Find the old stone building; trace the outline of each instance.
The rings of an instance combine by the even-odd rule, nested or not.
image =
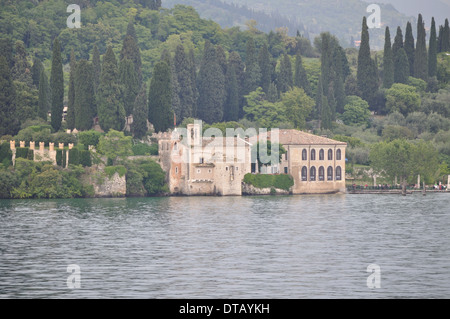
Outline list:
[[[183,135],[180,130],[170,133],[162,134],[159,139],[159,150],[162,168],[167,172],[169,188],[172,194],[185,195],[204,195],[237,196],[242,195],[242,182],[246,174],[251,172],[251,144],[238,137],[203,137],[201,124],[189,124]]]
[[[288,174],[292,175],[294,179],[293,194],[323,194],[345,192],[345,155],[347,144],[342,142],[296,130],[280,130],[274,140],[280,144],[283,145],[287,152],[282,158],[280,164],[273,167],[268,167],[268,173],[275,173]],[[273,141],[272,132],[268,132],[267,138]],[[253,138],[252,142],[256,142]]]

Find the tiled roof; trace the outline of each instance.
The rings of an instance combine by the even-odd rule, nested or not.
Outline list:
[[[293,129],[279,129],[279,143],[283,145],[347,145],[346,143],[330,139],[326,137],[319,136],[301,131]],[[268,131],[267,134],[270,141],[271,139],[271,131]],[[251,138],[251,142],[255,143],[255,139],[253,137],[253,141]]]

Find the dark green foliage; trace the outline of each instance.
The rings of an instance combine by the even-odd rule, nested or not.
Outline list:
[[[383,87],[386,88],[390,88],[394,82],[394,61],[392,51],[390,34],[389,27],[386,27],[385,36],[384,56],[383,59],[384,70],[383,75]]]
[[[138,76],[136,72],[135,67],[132,61],[126,58],[125,58],[120,61],[119,66],[119,75],[121,83],[124,89],[124,97],[123,97],[125,113],[127,117],[132,114],[134,105],[139,89],[139,81]]]
[[[446,18],[444,27],[442,29],[442,35],[439,40],[440,42],[440,52],[450,52],[450,31],[449,20],[447,19]]]
[[[172,108],[171,77],[171,72],[170,67],[167,63],[162,61],[156,64],[154,70],[152,79],[150,85],[148,102],[149,104],[149,110],[148,112],[149,120],[154,126],[156,132],[164,132],[173,126],[173,119],[174,115]]]
[[[0,199],[7,199],[11,198],[11,191],[15,188],[19,186],[20,182],[18,176],[13,171],[5,170],[0,170]]]
[[[88,146],[92,146],[97,147],[99,140],[102,135],[103,134],[94,130],[90,130],[88,131],[80,132],[78,135],[78,141],[85,146],[87,150]]]
[[[373,102],[376,93],[378,89],[378,83],[377,68],[374,61],[372,59],[370,54],[369,35],[368,29],[365,16],[363,20],[361,40],[361,44],[358,56],[357,77],[358,88],[361,93],[361,97],[365,100],[371,105]]]
[[[159,152],[159,149],[158,144],[155,143],[151,145],[149,145],[145,143],[139,142],[135,142],[132,147],[133,155],[136,156],[146,156],[150,155],[153,156],[157,156]]]
[[[50,85],[52,94],[51,99],[51,124],[54,130],[58,132],[61,127],[63,110],[64,104],[64,79],[60,45],[57,37],[54,41],[53,46],[52,65],[51,72]]]
[[[435,21],[433,16],[432,20],[430,34],[429,46],[428,57],[428,73],[429,77],[433,77],[437,75],[437,43],[436,26]]]
[[[303,88],[306,93],[310,96],[312,96],[312,92],[309,80],[308,79],[306,71],[303,66],[302,59],[299,51],[296,56],[295,66],[294,81],[294,85],[300,88]]]
[[[133,115],[133,119],[132,130],[135,138],[140,139],[144,137],[147,134],[148,130],[147,124],[148,114],[147,91],[146,84],[144,83],[140,91],[135,100]]]
[[[155,196],[168,193],[168,188],[166,184],[166,175],[159,164],[152,160],[139,160],[127,163],[127,196]]]
[[[294,185],[294,181],[292,176],[288,175],[276,175],[250,174],[246,174],[244,178],[244,183],[252,185],[257,188],[274,188],[289,191],[292,186]]]
[[[93,122],[93,118],[95,113],[96,103],[93,82],[93,75],[92,64],[85,60],[79,60],[75,69],[75,99],[74,103],[75,117],[75,126],[78,130],[82,131],[91,129]]]
[[[62,149],[57,149],[56,152],[56,163],[57,165],[63,167],[64,169],[65,165],[63,165],[63,154],[64,150]]]
[[[8,37],[4,37],[0,38],[0,56],[1,56],[5,57],[7,64],[10,69],[14,66],[13,51],[13,45],[11,39]]]
[[[261,47],[258,58],[258,63],[260,68],[261,74],[261,80],[260,84],[264,92],[267,93],[269,89],[269,87],[272,81],[272,66],[270,53],[268,49],[267,44],[265,44]]]
[[[38,113],[41,118],[46,121],[49,108],[49,99],[48,95],[49,89],[48,79],[45,73],[45,70],[42,70],[40,77],[39,84],[39,92],[38,109]]]
[[[16,160],[17,158],[30,159],[28,158],[29,154],[29,150],[31,150],[27,147],[18,147],[20,148],[16,148]]]
[[[80,163],[80,151],[78,148],[74,148],[70,150],[69,151],[69,155],[68,162],[69,166],[70,164],[75,165],[79,165]]]
[[[94,45],[92,56],[93,79],[94,89],[95,93],[97,93],[98,87],[100,83],[101,72],[101,68],[100,53],[99,53],[97,45]]]
[[[109,46],[103,60],[101,79],[98,90],[97,101],[97,112],[101,128],[106,132],[112,129],[120,131],[122,130],[125,124],[125,111],[122,98],[123,89],[120,83],[116,58],[111,46]]]
[[[410,75],[414,77],[414,72],[415,48],[414,39],[412,31],[412,26],[410,22],[408,21],[405,34],[404,48],[408,58],[410,69]]]
[[[195,106],[195,88],[194,90],[195,83],[192,76],[193,61],[189,60],[185,52],[184,46],[180,44],[177,46],[173,63],[174,63],[175,70],[179,87],[179,91],[178,93],[180,104],[179,102],[180,108],[178,109],[174,109],[177,117],[177,122],[181,123],[183,119],[194,116]]]
[[[428,76],[428,62],[426,42],[426,33],[424,23],[422,19],[422,15],[419,14],[417,25],[417,40],[415,53],[414,60],[414,77],[422,79],[427,82]]]
[[[245,65],[241,59],[241,56],[236,52],[230,52],[228,60],[228,68],[234,68],[236,74],[236,78],[239,90],[239,113],[238,117],[241,118],[243,110],[243,106],[245,102],[244,93],[245,89],[244,85],[245,77]]]
[[[16,108],[16,91],[12,81],[10,69],[9,69],[6,58],[0,55],[0,124],[0,137],[7,134],[14,135],[19,131],[20,125]]]
[[[37,88],[39,88],[39,85],[41,73],[44,68],[44,67],[41,60],[38,58],[34,58],[33,67],[32,65],[31,71],[32,81],[33,85]]]
[[[255,91],[260,84],[261,80],[261,70],[257,61],[255,43],[253,38],[250,38],[247,42],[246,50],[246,54],[245,65],[246,65],[244,82],[244,90],[243,95],[247,95],[251,92]]]
[[[91,167],[92,165],[91,152],[87,150],[84,150],[80,151],[80,164],[84,167]]]
[[[138,82],[137,87],[139,88],[142,82],[142,66],[141,55],[140,51],[135,34],[133,22],[128,25],[128,31],[125,37],[120,55],[120,61],[127,59],[132,61],[134,65]]]
[[[409,72],[409,64],[407,55],[404,49],[405,48],[400,48],[397,53],[394,57],[394,82],[397,83],[401,83],[405,84],[408,82]]]
[[[72,49],[70,57],[70,75],[69,79],[68,98],[68,106],[66,119],[67,127],[68,129],[72,130],[76,128],[75,117],[75,80],[76,64],[76,60],[75,55],[73,49]]]
[[[289,56],[285,53],[281,60],[280,67],[280,71],[277,77],[277,85],[279,93],[284,93],[288,91],[293,85],[293,78],[292,65]]]
[[[272,82],[269,87],[268,93],[267,93],[266,97],[268,102],[274,103],[278,101],[279,99],[278,91],[276,86],[274,82]]]
[[[35,87],[33,83],[32,75],[30,71],[30,66],[28,62],[27,55],[24,45],[23,41],[18,40],[15,44],[15,48],[14,65],[11,71],[12,76],[13,80],[25,83],[29,88]]]
[[[238,83],[235,68],[235,66],[230,65],[227,70],[226,81],[226,95],[227,93],[226,100],[224,106],[224,121],[239,121],[239,104],[240,100]]]
[[[4,165],[2,166],[5,167],[9,167],[11,164],[12,166],[12,152],[10,149],[10,144],[7,142],[0,144],[0,164]]]
[[[403,36],[402,31],[400,27],[397,27],[397,30],[396,35],[394,39],[394,42],[392,46],[392,50],[394,58],[397,54],[399,49],[404,47],[403,40]]]
[[[197,112],[197,116],[204,121],[209,124],[222,121],[223,119],[223,106],[226,98],[225,79],[222,68],[217,61],[216,50],[210,43],[206,42],[205,46],[205,50],[198,77],[198,87],[199,95]]]

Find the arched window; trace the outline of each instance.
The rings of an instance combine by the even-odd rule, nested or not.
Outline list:
[[[307,168],[305,165],[302,169],[302,174],[301,178],[302,176],[302,181],[307,181]]]
[[[321,166],[319,169],[319,181],[324,181],[325,176],[323,175],[325,174],[324,171],[324,167]]]
[[[327,180],[329,181],[333,181],[333,169],[330,165],[330,167],[328,167],[327,172]]]
[[[311,160],[314,161],[316,160],[316,153],[315,149],[312,149],[311,152]]]
[[[341,160],[342,154],[340,149],[339,148],[336,152],[336,160],[339,160],[337,161]]]
[[[311,167],[310,172],[310,181],[315,181],[316,179],[316,169],[315,167]]]
[[[319,160],[324,160],[324,151],[322,148],[319,152]]]
[[[333,160],[333,151],[334,150],[330,149],[328,151],[328,159],[329,161]]]
[[[340,166],[336,167],[336,179],[337,181],[341,181],[342,179],[342,170]]]
[[[302,154],[302,160],[305,161],[307,160],[307,150],[305,149],[303,149]]]

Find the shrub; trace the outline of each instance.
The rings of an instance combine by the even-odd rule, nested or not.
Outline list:
[[[80,143],[85,145],[85,146],[86,151],[90,145],[97,147],[98,144],[101,136],[103,134],[94,130],[90,130],[88,131],[80,132],[78,135],[78,140]]]
[[[0,170],[0,199],[6,199],[11,198],[11,191],[16,187],[18,187],[19,183],[19,179],[15,173],[7,170]]]
[[[10,144],[8,143],[4,143],[0,144],[0,163],[4,165],[3,166],[7,167],[11,165],[12,165],[12,152],[10,149]]]
[[[92,166],[91,153],[91,152],[86,150],[82,150],[80,153],[80,164],[84,167],[90,167]]]
[[[80,151],[76,148],[72,148],[74,149],[69,150],[69,157],[68,164],[77,165],[81,164],[80,163]]]
[[[114,174],[118,173],[120,177],[124,176],[127,172],[127,171],[126,167],[122,165],[117,165],[119,166],[111,166],[105,167],[105,171],[106,175],[110,178],[114,176]]]
[[[132,146],[133,155],[136,156],[141,156],[150,155],[151,153],[151,146],[147,144],[139,142],[138,142]]]
[[[65,166],[66,168],[66,163],[67,151],[63,149],[59,149],[57,150],[56,151],[56,161],[57,165],[58,165],[64,168]]]
[[[16,159],[19,158],[28,159],[28,152],[29,148],[27,147],[22,147],[24,148],[18,147],[20,148],[16,148]]]

